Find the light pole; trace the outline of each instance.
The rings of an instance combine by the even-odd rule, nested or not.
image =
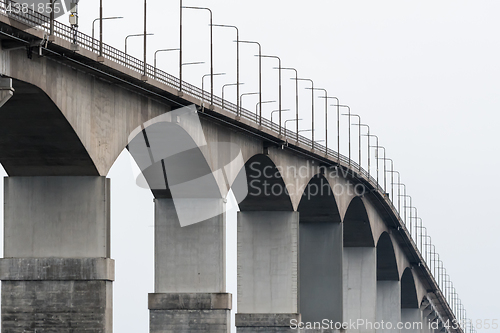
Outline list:
[[[243,41],[237,40],[237,44],[238,43],[257,44],[259,48],[259,102],[262,102],[262,59],[261,54],[262,56],[261,50],[261,46],[259,42],[251,41]]]
[[[271,58],[278,59],[279,65],[278,64],[279,72],[279,96],[278,109],[281,110],[282,108],[282,89],[281,70],[281,60],[278,56],[266,55],[259,55],[259,58],[263,58],[261,57],[267,58]],[[282,115],[280,110],[279,115],[279,134],[281,137],[281,131]]]
[[[376,165],[377,177],[376,175],[377,188],[379,185],[379,170],[378,153],[378,149],[375,150]],[[378,136],[376,135],[372,135],[368,133],[369,134],[365,135],[369,137],[367,138],[374,137],[376,138],[376,146],[371,146],[369,141],[368,143],[368,150],[369,152],[371,148],[374,147],[378,146]]]
[[[224,75],[227,73],[212,73],[211,71],[211,73],[203,75],[202,78],[202,113],[204,109],[204,81],[205,77],[210,76],[211,78],[212,88],[213,86],[213,77],[216,76]],[[213,93],[211,96],[211,102],[210,109],[213,110]]]
[[[402,195],[404,198],[404,204],[403,208],[405,209],[405,215],[406,213],[406,209],[412,207],[412,197],[410,195],[406,195],[406,193],[403,195]],[[406,206],[406,198],[409,198],[410,204],[410,206]],[[410,230],[411,228],[411,224],[412,212],[410,208],[410,210]],[[405,226],[407,222],[405,216]]]
[[[182,64],[183,66],[182,59],[182,10],[182,0],[180,0],[179,15],[179,20],[180,24],[179,29],[179,75],[179,96],[182,96]]]
[[[287,131],[286,133],[287,129],[286,126],[287,122],[291,122],[295,121],[297,123],[302,120],[304,119],[295,118],[297,119],[293,119],[285,120],[284,124],[285,132],[285,140],[287,143]],[[299,131],[297,128],[296,135],[296,140],[298,143],[298,135]]]
[[[289,109],[285,109],[281,110],[280,109],[276,110],[273,110],[271,113],[271,124],[273,121],[272,122],[273,117],[273,114],[277,112],[283,112],[292,111]]]
[[[393,204],[394,202],[393,184],[393,173],[394,175],[393,166],[393,160],[389,158],[385,158],[384,156],[384,164],[385,166],[385,161],[390,161],[391,163],[391,171],[389,171],[391,174],[391,197]]]
[[[300,78],[295,78],[295,80],[300,81],[307,81],[311,82],[312,86],[311,87],[311,97],[312,95],[311,102],[311,115],[312,135],[311,139],[312,143],[312,148],[314,151],[314,83],[312,79]]]
[[[327,90],[323,88],[311,88],[313,90],[320,90],[325,92],[325,96],[319,96],[320,98],[324,98],[325,100],[325,146],[325,155],[328,155],[328,97],[329,99],[328,95]],[[337,105],[338,103],[338,98],[337,100]],[[310,89],[309,88],[305,88],[308,89]]]
[[[214,107],[213,102],[213,98],[214,94],[213,89],[214,89],[213,80],[213,75],[214,77],[213,70],[213,34],[212,15],[212,10],[206,7],[198,7],[184,6],[181,8],[190,9],[201,10],[205,10],[209,11],[210,15],[210,64],[211,84],[211,90],[210,109],[214,110],[213,109]]]
[[[367,150],[367,155],[368,173],[368,178],[370,181],[371,175],[370,177],[371,172],[370,161],[370,149]],[[367,128],[368,144],[368,148],[370,145],[370,129],[369,125],[365,124],[359,124],[360,127],[365,127]]]
[[[280,69],[285,70],[293,70],[295,73],[295,79],[296,85],[295,83],[296,97],[296,106],[295,110],[296,114],[296,126],[297,142],[298,140],[298,124],[299,120],[298,115],[299,117],[298,109],[299,111],[298,105],[299,101],[298,86],[298,73],[296,69],[294,68],[289,68],[291,67],[283,68],[283,67]],[[285,129],[286,131],[286,127],[285,125]]]
[[[251,93],[244,93],[240,95],[239,100],[239,105],[240,107],[239,112],[239,116],[241,117],[242,101],[242,97],[244,96],[253,95],[257,95],[257,93],[260,97],[260,92],[253,92]]]
[[[144,39],[144,59],[143,57],[144,65],[144,70],[143,75],[141,78],[142,81],[147,81],[147,58],[146,60],[147,52],[147,48],[146,50],[147,42],[147,0],[144,0],[144,35],[143,33]]]
[[[239,77],[239,31],[237,27],[232,25],[213,24],[212,26],[219,27],[230,28],[234,28],[236,31],[236,101],[237,105],[236,106],[237,110],[239,110],[239,84],[240,86]]]
[[[245,83],[241,83],[237,82],[237,83],[226,84],[222,86],[222,109],[224,109],[224,88],[228,86],[237,86],[237,90],[239,90],[239,85],[241,85]],[[237,100],[237,111],[238,113],[239,106],[238,97]]]
[[[127,35],[125,38],[125,53],[127,56],[127,42],[128,38],[133,37],[141,37],[144,35],[142,34],[134,34],[132,35]],[[154,35],[153,33],[149,33],[146,35]]]
[[[361,171],[361,119],[359,115],[355,114],[342,114],[349,117],[349,123],[350,123],[350,117],[357,117],[358,119],[358,159],[359,165],[358,169],[360,173]],[[356,125],[357,124],[349,124],[349,127],[352,125]],[[384,155],[385,157],[385,152]]]
[[[320,96],[320,98],[325,98],[325,100],[331,99],[335,99],[337,103],[335,105],[337,107],[337,163],[340,164],[340,110],[339,112],[340,103],[339,99],[337,97],[329,96]],[[327,142],[327,138],[326,141],[326,145],[328,146]],[[331,105],[331,106],[335,106],[333,105]]]
[[[349,119],[348,134],[348,149],[349,165],[349,169],[351,165],[351,130],[350,121]],[[345,105],[336,104],[334,105],[330,105],[332,106],[343,107],[348,109],[348,114],[350,120],[351,111],[349,106]],[[338,133],[340,128],[338,124]],[[340,153],[340,147],[339,149],[339,155]],[[378,139],[377,137],[377,141],[378,143]],[[377,172],[377,176],[378,178],[378,174]],[[377,178],[377,182],[378,184],[378,180]],[[378,162],[377,165],[378,167]]]
[[[259,117],[258,124],[259,122],[259,126],[261,125],[262,121],[262,116],[261,112],[262,108],[262,104],[269,103],[273,103],[277,101],[264,101],[260,102],[260,100],[256,105],[256,114],[255,112],[256,121],[257,123],[257,117]],[[260,105],[260,109],[259,107]]]
[[[403,204],[403,206],[406,206],[406,185],[402,183],[399,182],[399,172],[398,174],[398,182],[394,183],[394,185],[398,185],[398,207],[399,205],[399,199],[400,197],[404,197],[405,198]],[[404,195],[400,195],[399,186],[403,186],[404,188]],[[404,222],[406,225],[406,209],[404,209]]]
[[[155,51],[154,56],[154,78],[156,79],[157,60],[157,53],[162,52],[176,51],[181,50],[178,48],[173,48],[169,49],[162,49]]]
[[[101,17],[94,19],[92,25],[92,50],[95,51],[94,44],[94,32],[95,22],[97,21],[104,20],[121,19],[124,17],[113,17],[99,18]],[[102,35],[100,32],[100,36]]]

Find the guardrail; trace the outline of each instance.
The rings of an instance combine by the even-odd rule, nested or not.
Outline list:
[[[292,143],[298,143],[310,148],[314,148],[316,153],[323,155],[349,169],[360,178],[367,182],[376,189],[396,218],[416,251],[420,261],[424,264],[425,268],[432,277],[441,297],[445,300],[453,316],[461,322],[461,332],[476,332],[473,326],[461,312],[464,312],[456,302],[456,297],[447,292],[449,286],[442,275],[442,270],[435,260],[429,260],[435,252],[431,252],[431,243],[423,242],[423,237],[430,238],[427,234],[418,231],[418,226],[413,230],[410,219],[408,228],[407,221],[401,218],[401,212],[397,210],[392,200],[386,194],[387,189],[383,188],[373,177],[356,162],[343,155],[316,142],[314,143],[309,139],[283,127],[263,117],[259,117],[256,113],[243,108],[238,109],[234,103],[224,100],[214,94],[213,99],[213,105],[260,125],[276,134],[282,133],[284,137]],[[179,79],[149,64],[144,67],[144,62],[109,45],[102,43],[102,56],[119,64],[180,91],[181,83]],[[9,0],[0,0],[0,12],[9,17],[29,26],[40,29],[50,34],[50,18],[40,13],[29,10],[13,10],[8,13],[8,5],[15,6],[16,2]],[[98,40],[61,23],[54,20],[53,31],[54,35],[95,53],[100,53],[100,44]],[[203,91],[199,88],[186,82],[182,82],[182,93],[200,100],[200,104],[204,104],[210,101],[212,96],[209,92]],[[420,230],[424,229],[421,224]]]

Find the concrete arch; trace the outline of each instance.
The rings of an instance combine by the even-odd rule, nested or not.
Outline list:
[[[343,239],[344,247],[374,247],[375,245],[371,226],[365,205],[360,197],[354,197],[350,202],[343,220],[343,235],[344,233]]]
[[[244,170],[241,170],[234,183],[248,186],[248,193],[244,199],[241,198],[241,195],[244,191],[233,185],[233,191],[237,200],[239,202],[240,211],[294,211],[293,205],[283,178],[275,163],[267,156],[263,154],[257,154],[250,158],[245,164]],[[246,177],[246,181],[243,181],[242,177]]]
[[[303,320],[307,322],[319,322],[326,318],[338,322],[342,321],[343,302],[342,281],[342,226],[339,212],[336,201],[329,183],[323,175],[315,175],[306,187],[298,208],[299,216],[299,291],[299,309]]]
[[[401,278],[401,308],[419,308],[419,304],[416,286],[415,281],[411,268],[407,267],[404,272]]]
[[[383,232],[379,238],[377,242],[377,281],[399,281],[400,277],[398,269],[398,264],[396,258],[394,246],[391,238],[388,232]]]
[[[29,83],[13,79],[13,85],[15,92],[12,98],[1,108],[0,117],[0,161],[5,169],[9,176],[95,176],[99,175],[97,168],[77,134],[58,107],[43,90]]]

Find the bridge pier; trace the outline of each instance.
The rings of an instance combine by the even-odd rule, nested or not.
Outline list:
[[[290,328],[291,320],[301,321],[298,311],[298,239],[299,213],[290,211],[239,211],[238,216],[238,310],[236,316],[237,333],[270,332],[277,333],[298,331]]]
[[[400,330],[403,333],[419,333],[424,332],[423,330],[422,311],[418,308],[402,308],[401,311],[401,322],[406,326]],[[422,331],[417,325],[418,323],[422,323]]]
[[[401,289],[399,281],[385,280],[377,281],[377,323],[385,323],[384,327],[375,331],[378,333],[387,333],[394,332],[398,323],[401,322]],[[389,322],[391,326],[388,326]]]
[[[376,320],[377,292],[376,273],[376,251],[375,247],[344,247],[343,259],[344,303],[344,322],[355,322],[359,319],[362,319],[369,323],[375,324]],[[349,332],[366,333],[374,333],[375,329],[368,326],[362,325],[356,330],[348,330]]]
[[[110,249],[109,180],[104,177],[5,177],[5,210],[4,257],[0,262],[1,295],[2,299],[2,331],[15,333],[40,331],[63,332],[77,328],[87,332],[112,332],[112,282],[114,278],[114,261],[110,259]]]
[[[149,294],[150,326],[150,333],[174,333],[193,332],[226,333],[230,332],[230,312],[232,304],[231,295],[225,292],[225,219],[224,213],[201,222],[187,226],[181,227],[176,211],[173,199],[161,198],[155,198],[155,293]],[[224,201],[220,199],[220,211],[224,212]]]

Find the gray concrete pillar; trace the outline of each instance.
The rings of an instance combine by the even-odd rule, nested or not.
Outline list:
[[[402,333],[423,333],[424,331],[422,319],[423,319],[421,310],[417,308],[401,308],[401,321],[404,326],[401,330]]]
[[[348,324],[360,322],[360,326],[356,324],[355,329],[348,328],[346,332],[367,333],[374,333],[375,329],[373,326],[376,321],[377,291],[376,262],[376,247],[344,247],[343,260],[344,307],[344,322]]]
[[[379,329],[377,326],[376,333],[391,333],[398,332],[397,326],[401,321],[401,292],[400,281],[383,280],[381,281],[377,281],[377,305],[376,309],[377,317],[377,324],[381,325]]]
[[[326,319],[335,323],[342,323],[343,317],[342,264],[343,248],[343,232],[341,223],[327,222],[301,222],[299,227],[300,251],[300,312],[304,322],[320,322]]]
[[[114,261],[110,259],[110,221],[109,180],[104,177],[6,177],[5,181],[4,196],[5,203],[4,218],[4,257],[0,262],[1,295],[2,299],[2,332],[69,332],[77,328],[87,332],[112,332],[112,282],[114,278]]]
[[[262,332],[298,332],[290,328],[291,321],[300,321],[298,305],[298,232],[299,216],[298,212],[278,211],[247,211],[238,213],[238,270],[238,312],[236,316],[236,324],[238,333]]]
[[[191,332],[228,333],[230,329],[231,294],[225,293],[225,213],[201,222],[181,227],[172,199],[156,199],[155,201],[155,293],[149,294],[150,328],[150,333],[176,333]],[[225,204],[222,199],[217,203],[221,206],[219,211],[223,212]]]

